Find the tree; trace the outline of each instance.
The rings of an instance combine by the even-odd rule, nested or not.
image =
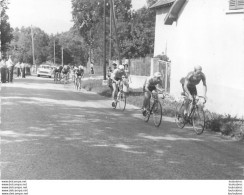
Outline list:
[[[11,52],[14,58],[18,61],[23,61],[30,64],[33,64],[32,43],[31,33],[31,29],[30,27],[24,28],[26,27],[22,27],[21,29],[16,28],[13,32],[13,39],[11,42],[10,46]],[[35,55],[35,60],[36,64],[40,64],[47,61],[47,60],[49,53],[49,36],[42,30],[40,28],[34,27],[33,30],[34,43]]]
[[[11,41],[13,37],[12,32],[13,30],[10,25],[8,21],[9,18],[7,14],[6,15],[6,11],[8,8],[8,0],[2,0],[0,1],[1,17],[1,21],[0,25],[1,33],[1,54],[2,52],[5,57],[7,51],[9,48],[9,44]]]

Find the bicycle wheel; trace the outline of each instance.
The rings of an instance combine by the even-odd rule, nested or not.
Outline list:
[[[159,101],[155,101],[152,107],[152,111],[154,124],[156,127],[159,127],[161,123],[162,119],[162,107],[160,102]]]
[[[126,97],[124,93],[123,92],[119,94],[118,103],[118,108],[123,111],[125,110],[126,104]]]
[[[56,84],[57,83],[56,72],[54,75],[54,83]]]
[[[146,110],[146,114],[144,116],[144,121],[147,122],[148,122],[151,114],[151,106],[150,108],[151,103],[149,101],[149,103]]]
[[[180,128],[184,128],[185,124],[184,115],[184,102],[181,102],[183,103],[177,105],[176,107],[175,116],[175,121],[178,127]]]
[[[199,135],[203,133],[205,126],[205,117],[203,109],[199,107],[195,107],[197,108],[195,109],[192,116],[193,128],[195,131],[197,135]]]

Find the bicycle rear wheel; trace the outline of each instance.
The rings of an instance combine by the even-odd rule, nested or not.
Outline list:
[[[192,118],[193,126],[194,130],[198,136],[199,135],[202,134],[205,128],[205,117],[203,109],[199,107],[196,107],[196,108],[193,113]]]
[[[179,103],[176,107],[175,116],[175,121],[178,127],[180,128],[184,128],[185,124],[184,115],[184,102],[180,104]]]
[[[154,124],[156,127],[159,127],[161,123],[162,119],[162,107],[160,102],[159,101],[155,101],[152,107],[152,111]]]
[[[118,104],[118,108],[123,111],[125,110],[126,104],[126,97],[124,93],[123,92],[119,94],[119,98],[118,101],[119,99]]]

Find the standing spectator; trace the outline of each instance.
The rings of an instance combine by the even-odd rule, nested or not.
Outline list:
[[[6,83],[6,71],[7,73],[6,69],[7,71],[6,63],[5,59],[2,59],[1,64],[1,81],[2,83]]]
[[[23,60],[21,64],[20,63],[21,71],[22,78],[25,78],[25,63],[24,65]]]
[[[128,82],[131,83],[132,82],[131,79],[130,74],[129,65],[127,64],[125,64],[125,72],[128,79]]]
[[[15,66],[15,67],[17,70],[17,77],[19,78],[21,74],[20,67],[20,62],[18,62]]]
[[[6,63],[7,67],[8,71],[7,69],[8,73],[8,82],[10,83],[11,82],[12,84],[13,80],[13,70],[14,66],[13,62],[11,58],[11,55],[9,55],[9,58],[7,62]]]
[[[94,72],[94,66],[92,62],[91,62],[90,67],[91,69],[91,73],[93,76]]]

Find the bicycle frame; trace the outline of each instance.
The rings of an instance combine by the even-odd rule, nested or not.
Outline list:
[[[205,119],[203,107],[201,108],[198,103],[200,99],[201,98],[205,98],[201,96],[193,96],[193,100],[190,103],[191,105],[191,109],[189,115],[185,115],[183,112],[185,109],[185,105],[187,100],[187,97],[184,96],[184,100],[178,108],[177,106],[176,113],[176,122],[178,127],[182,128],[188,123],[192,125],[193,127],[193,128],[198,135],[202,133],[204,131],[205,125]],[[205,100],[204,105],[206,102]]]

